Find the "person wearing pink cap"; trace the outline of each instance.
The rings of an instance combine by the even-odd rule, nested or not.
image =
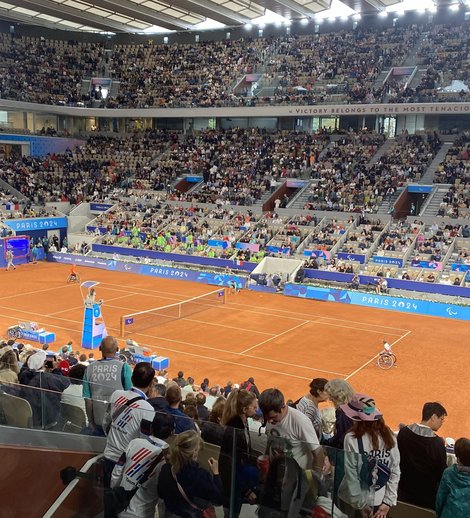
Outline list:
[[[344,452],[353,452],[354,456],[345,454],[345,476],[341,484],[339,493],[342,500],[360,512],[360,516],[370,518],[386,518],[391,507],[396,505],[398,485],[400,477],[400,455],[395,437],[391,429],[386,425],[381,412],[377,408],[372,397],[362,394],[355,394],[349,402],[340,406],[341,410],[353,421],[353,426],[344,439]],[[370,466],[363,466],[367,462],[366,458],[371,461]]]

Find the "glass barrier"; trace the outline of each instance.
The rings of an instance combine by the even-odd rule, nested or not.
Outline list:
[[[153,394],[147,402],[154,410],[142,408],[131,434],[138,442],[121,441],[126,425],[134,419],[130,406],[121,405],[111,413],[105,400],[88,400],[90,404],[106,405],[101,425],[108,435],[107,444],[101,439],[100,447],[105,459],[98,470],[102,479],[90,482],[96,487],[108,486],[111,482],[130,490],[138,483],[164,448],[168,464],[159,467],[159,475],[146,480],[140,496],[152,507],[158,504],[158,494],[169,511],[176,514],[178,507],[190,506],[176,484],[175,476],[188,493],[192,503],[202,510],[211,505],[219,508],[226,518],[237,518],[242,511],[244,517],[275,518],[295,518],[306,516],[313,518],[352,517],[381,503],[386,484],[398,481],[392,476],[376,490],[381,465],[361,454],[310,444],[276,435],[272,428],[267,435],[260,421],[250,419],[245,430],[220,425],[221,409],[216,407],[226,401],[220,399],[210,411],[202,404],[197,404],[197,396],[185,399],[185,405],[174,404],[171,409],[165,397]],[[86,403],[79,380],[73,381],[59,374],[34,372],[35,386],[0,381],[0,424],[15,427],[57,432],[44,440],[47,447],[76,451],[76,444],[90,444],[94,431],[87,420]],[[139,469],[135,471],[137,448],[150,451],[146,462],[138,462]],[[87,482],[80,482],[76,487],[87,488]],[[60,470],[51,475],[56,483]],[[179,463],[175,474],[170,467]],[[188,480],[198,480],[196,485],[188,484]],[[105,490],[97,492],[104,500]],[[196,457],[199,465],[193,465]]]
[[[238,517],[242,510],[245,517],[275,518],[308,516],[322,518],[327,516],[350,517],[381,503],[387,484],[397,484],[397,477],[389,472],[384,483],[377,485],[377,478],[383,477],[383,465],[360,454],[312,444],[279,436],[275,427],[264,428],[259,420],[249,419],[245,428],[233,428],[220,424],[225,400],[221,397],[209,411],[196,395],[185,398],[184,403],[168,406],[167,398],[153,391],[145,404],[120,405],[111,409],[109,387],[92,383],[90,391],[101,398],[84,398],[82,382],[57,373],[26,371],[19,374],[24,384],[0,381],[0,425],[60,432],[48,436],[46,446],[64,449],[64,440],[69,437],[69,445],[78,440],[85,445],[86,436],[107,434],[103,465],[104,486],[114,483],[130,490],[136,486],[164,448],[167,463],[159,468],[159,476],[148,480],[141,489],[148,505],[156,505],[159,496],[173,514],[189,505],[176,484],[175,476],[184,486],[190,478],[198,480],[198,484],[186,487],[192,503],[202,509],[210,505],[222,508],[226,518]],[[143,449],[151,452],[144,462],[138,462],[139,470],[135,470],[137,450]],[[90,407],[95,420],[94,427],[88,420]],[[128,436],[132,436],[137,442],[129,443]],[[101,433],[95,430],[99,422]]]

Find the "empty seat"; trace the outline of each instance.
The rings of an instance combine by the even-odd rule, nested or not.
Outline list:
[[[0,406],[3,412],[6,426],[10,426],[24,428],[32,428],[32,409],[29,402],[22,398],[2,392],[0,394]]]

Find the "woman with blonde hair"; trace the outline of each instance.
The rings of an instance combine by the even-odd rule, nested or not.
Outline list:
[[[332,437],[322,441],[323,445],[339,449],[343,449],[344,438],[346,434],[352,426],[353,422],[341,409],[341,405],[346,404],[351,400],[354,395],[354,390],[348,382],[342,379],[334,379],[327,382],[324,389],[328,395],[330,400],[334,404],[336,411],[336,417],[334,433]]]
[[[225,428],[221,446],[219,460],[222,480],[225,493],[224,511],[226,516],[228,515],[232,485],[232,461],[236,462],[235,471],[236,476],[234,498],[234,505],[231,516],[234,518],[238,517],[244,500],[251,504],[255,503],[257,498],[254,489],[257,483],[257,472],[252,462],[251,453],[251,443],[247,419],[255,415],[259,404],[254,393],[243,389],[234,389],[230,393],[223,411],[221,423]],[[235,440],[236,453],[233,457],[233,445]]]
[[[12,346],[8,345],[0,349],[0,382],[9,383],[18,383],[18,376],[20,369],[19,367],[17,355]]]
[[[167,464],[162,467],[158,482],[158,493],[165,503],[165,518],[203,518],[203,511],[215,505],[221,505],[223,501],[223,490],[218,467],[218,461],[211,457],[208,461],[210,473],[198,465],[198,454],[204,444],[197,431],[189,430],[176,436],[175,440],[171,446]]]

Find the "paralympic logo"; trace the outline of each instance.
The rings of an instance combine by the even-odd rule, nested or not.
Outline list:
[[[446,311],[449,315],[450,316],[454,316],[458,314],[458,311],[454,311],[451,306],[446,309]]]

